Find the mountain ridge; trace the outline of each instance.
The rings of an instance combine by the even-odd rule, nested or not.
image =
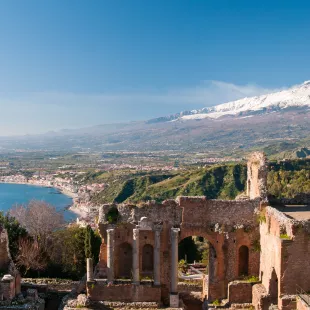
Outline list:
[[[306,81],[303,83],[285,90],[263,95],[251,97],[246,97],[241,99],[220,104],[215,106],[202,108],[197,110],[185,111],[167,116],[152,119],[146,122],[150,124],[153,123],[170,121],[181,120],[190,120],[208,118],[215,119],[227,116],[233,117],[240,116],[250,116],[258,114],[269,113],[290,108],[310,108],[310,81]]]

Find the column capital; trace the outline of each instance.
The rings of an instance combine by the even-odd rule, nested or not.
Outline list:
[[[140,229],[138,228],[133,228],[133,239],[135,240],[139,238]]]
[[[180,232],[180,228],[171,228],[171,237],[173,240],[178,238],[179,232]]]
[[[156,233],[160,233],[162,231],[163,227],[163,225],[161,224],[154,224],[153,229],[154,232]]]

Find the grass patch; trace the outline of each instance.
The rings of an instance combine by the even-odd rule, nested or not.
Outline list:
[[[213,301],[212,304],[212,305],[216,306],[220,306],[221,304],[221,302],[217,299]]]
[[[251,275],[253,276],[249,276],[245,278],[246,281],[250,283],[259,282],[259,278],[256,276]]]
[[[280,239],[285,240],[291,240],[291,238],[288,234],[284,233],[285,234],[280,234]]]

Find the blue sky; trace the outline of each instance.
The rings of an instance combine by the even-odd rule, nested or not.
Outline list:
[[[297,84],[310,79],[310,1],[195,0],[84,0],[44,0],[0,0],[0,135],[25,134],[64,128],[74,128],[106,123],[146,119],[190,109],[213,105],[247,96],[256,95]]]

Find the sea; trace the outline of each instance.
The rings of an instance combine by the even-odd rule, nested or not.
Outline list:
[[[67,209],[72,203],[72,198],[62,193],[58,190],[54,188],[36,186],[32,185],[20,184],[0,183],[0,211],[3,211],[5,214],[11,208],[17,205],[24,205],[28,203],[32,200],[44,201],[54,206],[59,212],[63,212],[66,221],[70,222],[76,220],[77,216],[76,214]]]

